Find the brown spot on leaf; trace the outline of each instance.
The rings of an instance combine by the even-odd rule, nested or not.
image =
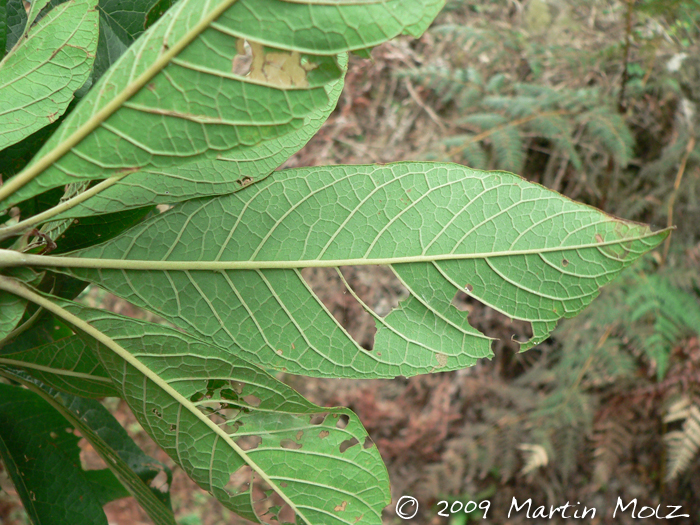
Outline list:
[[[604,240],[601,234],[597,233],[596,232],[595,237],[596,242],[600,243],[604,242]]]
[[[340,505],[338,505],[333,509],[337,512],[340,512],[345,511],[346,508],[348,503],[347,501],[343,501]]]
[[[472,292],[473,290],[473,286],[471,284],[467,284],[466,283],[465,288],[468,292]]]
[[[282,87],[308,87],[307,72],[315,68],[316,64],[301,64],[301,54],[295,51],[290,53],[286,52],[266,52],[262,44],[251,42],[249,44],[252,55],[252,61],[247,75],[250,79]]]
[[[569,265],[569,261],[567,259],[563,259],[562,262],[562,266],[566,267],[567,266]]]
[[[330,432],[326,430],[324,430],[320,432],[319,435],[320,438],[323,439],[329,436]]]

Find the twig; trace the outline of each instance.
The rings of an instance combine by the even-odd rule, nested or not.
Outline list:
[[[404,79],[407,90],[409,94],[416,104],[422,108],[428,115],[438,126],[440,129],[442,134],[445,135],[446,133],[446,129],[444,124],[441,119],[430,106],[426,105],[415,90],[415,89],[410,79],[406,78]]]
[[[618,111],[623,114],[626,110],[625,98],[626,86],[629,79],[628,68],[629,57],[632,26],[632,13],[635,0],[627,0],[628,9],[626,15],[626,28],[624,53],[623,70],[622,74],[621,87],[618,104]]]
[[[672,193],[669,199],[668,209],[667,226],[669,228],[673,226],[673,210],[675,201],[683,176],[688,158],[695,146],[696,141],[694,136],[691,136],[686,146],[685,152],[681,160],[675,180]],[[671,236],[668,236],[665,241],[661,263],[661,267],[665,264],[668,254],[670,246]]]

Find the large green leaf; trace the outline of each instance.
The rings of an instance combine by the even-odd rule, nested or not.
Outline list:
[[[248,147],[235,149],[214,160],[207,160],[170,168],[166,170],[145,170],[131,174],[82,203],[55,217],[58,218],[73,218],[106,213],[160,203],[174,203],[189,199],[195,196],[218,195],[232,193],[264,178],[305,145],[318,131],[335,107],[343,87],[343,83],[340,79],[325,86],[329,101],[324,107],[317,108],[306,117],[301,127],[280,137]],[[347,55],[340,55],[339,64],[344,71],[347,66]],[[68,251],[60,243],[58,248]]]
[[[0,187],[0,202],[6,207],[51,188],[79,181],[111,178],[112,183],[125,175],[144,169],[165,170],[191,162],[212,159],[233,148],[250,147],[266,140],[272,140],[299,128],[314,108],[325,107],[328,99],[323,86],[342,75],[333,56],[340,52],[368,47],[406,31],[414,33],[425,28],[444,1],[440,0],[418,0],[408,3],[397,0],[373,0],[357,3],[296,2],[247,0],[218,0],[203,4],[195,0],[182,0],[153,25],[98,82],[25,170]],[[322,37],[313,47],[308,39]]]
[[[286,506],[296,514],[298,523],[381,523],[381,511],[390,499],[387,473],[377,450],[356,416],[347,409],[317,407],[262,370],[223,350],[172,328],[118,316],[114,314],[61,301],[60,305],[45,303],[48,309],[74,325],[87,341],[99,340],[98,350],[101,361],[146,431],[197,483],[234,511],[252,520],[273,515],[280,509],[273,504]]]
[[[104,497],[104,482],[94,486],[95,478],[81,468],[79,456],[78,437],[74,435],[67,421],[52,407],[36,394],[25,389],[0,383],[0,455],[19,493],[26,510],[34,523],[45,525],[86,524],[107,525],[107,520],[101,507]]]
[[[34,257],[30,263],[74,267],[71,274],[95,282],[130,301],[257,364],[298,374],[334,377],[390,377],[459,369],[491,355],[490,340],[470,326],[465,315],[451,304],[456,292],[463,291],[511,317],[532,322],[534,337],[523,350],[545,339],[561,317],[572,317],[596,297],[600,287],[668,235],[667,231],[653,233],[646,226],[617,219],[506,172],[481,172],[453,164],[399,163],[385,166],[341,166],[297,169],[278,173],[256,185],[232,195],[183,203],[106,243],[73,254],[70,258]],[[300,268],[312,266],[337,267],[362,264],[389,264],[411,296],[385,318],[372,312],[378,328],[374,351],[368,352],[354,342],[325,308],[301,276]]]
[[[0,150],[19,142],[34,132],[53,122],[65,111],[73,97],[74,92],[83,85],[89,76],[96,52],[98,32],[98,16],[95,8],[96,0],[70,0],[53,9],[37,23],[0,64]]]

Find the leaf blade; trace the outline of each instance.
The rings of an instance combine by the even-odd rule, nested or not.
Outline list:
[[[237,194],[182,204],[109,242],[71,255],[71,261],[55,259],[78,277],[92,279],[109,290],[224,348],[235,342],[247,359],[259,365],[306,375],[354,377],[388,377],[462,368],[490,354],[489,339],[472,329],[464,315],[450,305],[456,291],[463,291],[511,317],[531,321],[535,335],[531,345],[544,339],[560,317],[575,315],[597,295],[598,289],[643,253],[661,242],[668,232],[653,233],[645,226],[619,220],[505,172],[482,172],[451,164],[399,163],[385,166],[341,166],[288,170]],[[306,284],[297,269],[306,266],[342,266],[355,264],[389,264],[413,295],[411,301],[378,322],[380,352],[365,352],[347,335]],[[100,269],[78,269],[82,261],[72,256],[83,258],[86,266]]]
[[[73,98],[74,92],[82,86],[89,76],[97,47],[97,12],[95,8],[96,0],[71,0],[56,7],[29,30],[26,40],[22,40],[5,58],[0,66],[0,124],[3,130],[0,140],[0,150],[22,140],[38,130],[56,120],[66,109]],[[41,7],[41,2],[36,2],[36,8],[32,5],[32,16],[36,16]],[[65,69],[69,71],[69,76],[64,73]]]
[[[0,188],[0,201],[9,206],[50,188],[77,181],[116,178],[150,167],[161,168],[217,156],[221,152],[271,139],[297,128],[312,108],[325,105],[326,98],[322,86],[340,75],[332,56],[317,54],[308,59],[317,66],[309,71],[303,69],[306,58],[298,52],[265,51],[261,44],[251,41],[263,64],[253,66],[246,78],[233,72],[240,42],[238,21],[222,16],[230,9],[254,9],[258,0],[219,0],[206,5],[205,10],[194,0],[183,0],[161,18],[118,60],[25,170]],[[351,4],[333,5],[313,2],[305,6],[307,19],[333,17],[341,22],[346,11],[360,14],[358,34],[390,24],[394,31],[416,26],[419,13],[424,26],[426,18],[420,11],[423,3],[435,6],[435,0],[421,0],[409,10],[398,10],[399,0],[373,0],[366,5],[391,6],[394,16],[377,22],[368,17],[369,12]],[[289,78],[266,72],[262,67],[267,59],[276,61],[280,55],[290,62],[295,74]],[[244,109],[231,103],[232,99],[243,101]],[[288,3],[278,2],[278,9],[290,8]],[[183,90],[180,86],[197,86],[200,92],[195,89]]]

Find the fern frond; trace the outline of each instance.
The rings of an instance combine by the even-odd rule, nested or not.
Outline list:
[[[474,113],[458,120],[458,124],[477,126],[483,130],[489,130],[496,127],[505,125],[509,122],[507,118],[497,113]]]
[[[610,154],[618,165],[625,168],[633,155],[634,139],[623,118],[619,115],[604,109],[598,109],[586,113],[582,116],[582,120],[586,122],[586,132],[592,138],[598,141],[601,147]]]
[[[496,164],[499,169],[516,173],[520,172],[525,162],[525,153],[522,138],[518,129],[512,126],[508,126],[495,131],[491,136],[491,142]]]
[[[685,152],[688,141],[690,137],[686,135],[685,137],[679,137],[679,139],[666,147],[659,158],[645,165],[639,172],[639,178],[646,180],[652,180],[663,179],[676,170],[679,163]]]
[[[692,334],[700,334],[700,306],[696,295],[686,292],[671,284],[668,279],[653,275],[638,281],[638,285],[630,289],[626,302],[630,309],[629,319],[631,324],[628,332],[632,346],[639,348],[657,365],[657,378],[662,379],[668,366],[668,360],[673,347],[683,338]],[[646,318],[652,323],[638,323]]]
[[[448,146],[458,147],[461,151],[462,160],[470,167],[484,170],[488,169],[489,160],[487,153],[479,142],[473,140],[474,135],[470,135],[466,134],[453,137],[450,139],[460,139],[458,140],[445,140],[444,144]]]
[[[666,479],[670,481],[688,469],[700,449],[700,406],[687,397],[684,397],[671,406],[664,420],[666,423],[679,421],[683,421],[682,430],[668,432],[665,437],[667,448],[667,466]]]

